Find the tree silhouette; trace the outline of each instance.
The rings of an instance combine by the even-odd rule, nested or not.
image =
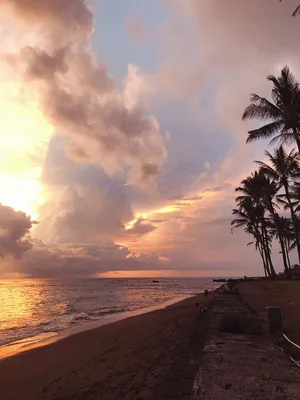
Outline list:
[[[281,71],[280,77],[276,77],[272,75],[267,76],[267,80],[273,83],[273,87],[271,93],[273,103],[266,99],[256,94],[252,94],[250,98],[251,104],[245,110],[242,116],[242,120],[251,119],[258,119],[268,121],[266,125],[248,132],[247,143],[258,139],[273,138],[270,143],[278,142],[290,145],[296,142],[299,152],[300,150],[300,95],[299,82],[286,65]]]

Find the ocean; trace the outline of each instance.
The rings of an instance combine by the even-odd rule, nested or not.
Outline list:
[[[63,280],[35,280],[31,279],[13,280],[0,280],[0,346],[9,346],[32,337],[37,341],[57,334],[62,331],[76,328],[81,330],[88,329],[89,323],[93,321],[95,326],[110,322],[112,315],[121,318],[169,304],[202,292],[206,289],[210,290],[220,286],[211,279],[181,278],[175,279],[163,278],[154,284],[153,279],[137,278],[135,279],[85,279]]]

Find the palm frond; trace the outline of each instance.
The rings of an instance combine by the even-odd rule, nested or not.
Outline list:
[[[245,143],[249,143],[255,140],[262,139],[270,138],[272,136],[277,132],[282,129],[283,123],[282,121],[276,121],[268,124],[262,127],[248,132],[248,137]]]
[[[251,103],[245,110],[242,116],[242,120],[249,119],[253,119],[255,118],[265,120],[272,119],[279,120],[282,116],[281,110],[273,104],[266,99],[261,97],[256,94],[251,94],[250,99]]]
[[[300,4],[294,11],[292,15],[294,16],[292,17],[296,17],[299,13],[300,15]]]
[[[283,129],[280,132],[280,134],[274,137],[269,143],[269,145],[274,145],[278,143],[283,144],[290,146],[294,144],[295,142],[295,134],[292,132],[288,132]]]

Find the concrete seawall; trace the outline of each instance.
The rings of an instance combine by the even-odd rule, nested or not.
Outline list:
[[[251,334],[239,331],[231,332],[221,327],[225,315],[235,315],[237,319],[246,320],[257,319],[253,312],[234,295],[224,295],[217,293],[213,301],[211,315],[210,331],[208,341],[204,347],[199,369],[194,382],[192,400],[240,400],[256,399],[273,400],[300,400],[300,369],[282,352],[274,345],[272,338],[263,326],[262,331],[256,334]]]

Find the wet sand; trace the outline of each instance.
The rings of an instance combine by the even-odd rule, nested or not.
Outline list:
[[[141,400],[160,399],[189,398],[192,388],[193,380],[198,368],[202,348],[204,344],[208,327],[209,311],[197,314],[195,303],[199,301],[203,308],[208,306],[212,297],[211,293],[207,299],[202,295],[188,299],[163,309],[120,321],[91,330],[79,333],[43,347],[36,348],[5,359],[0,362],[0,400],[55,400],[73,400],[77,399],[94,400]]]

